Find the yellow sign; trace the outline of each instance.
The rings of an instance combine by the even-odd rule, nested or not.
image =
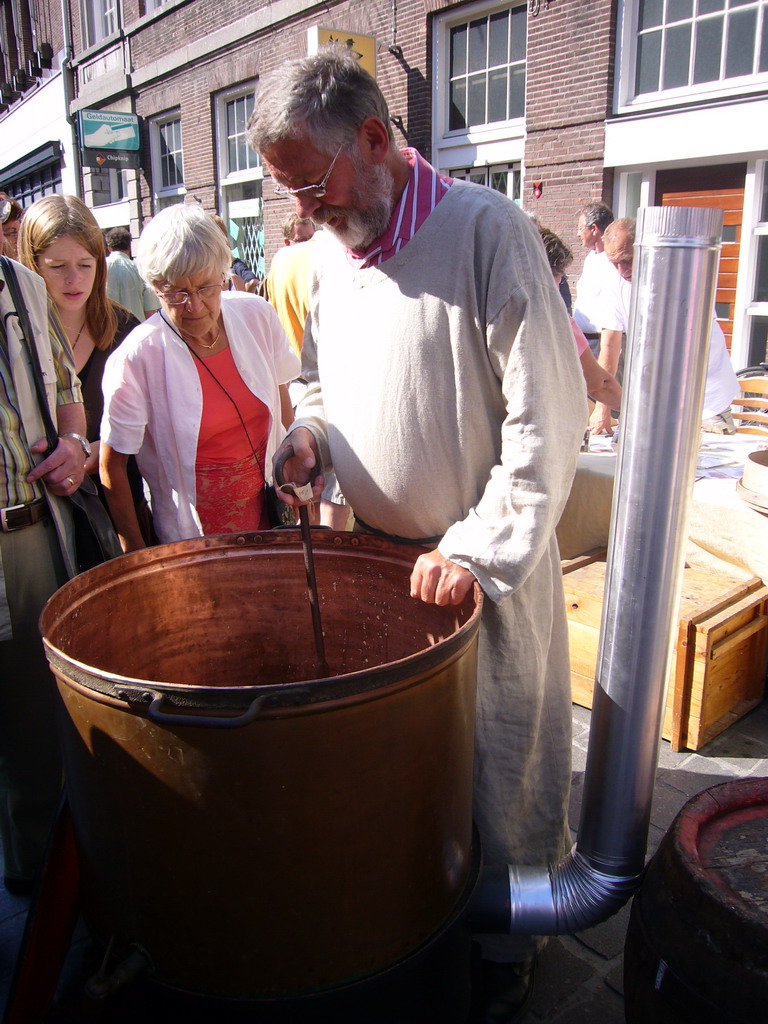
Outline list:
[[[340,42],[347,46],[356,57],[363,68],[375,78],[376,74],[376,42],[375,37],[356,34],[341,29],[313,26],[308,29],[308,52],[312,54],[317,52],[320,47],[332,42]]]

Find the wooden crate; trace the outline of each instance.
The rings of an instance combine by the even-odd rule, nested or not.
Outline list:
[[[756,706],[763,697],[768,657],[768,589],[758,577],[745,581],[688,566],[684,571],[677,640],[669,672],[668,695],[662,733],[674,750],[699,748]],[[564,582],[569,631],[573,701],[591,709],[605,581],[605,551],[591,553],[563,562]]]

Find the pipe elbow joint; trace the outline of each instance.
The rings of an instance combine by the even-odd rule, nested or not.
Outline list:
[[[510,865],[484,869],[480,884],[471,904],[468,923],[473,932],[495,934],[555,935],[574,933],[602,922],[618,911],[633,894],[640,880],[640,875],[616,875],[597,870],[575,847],[562,862],[549,868]]]
[[[570,934],[598,924],[612,916],[630,899],[640,882],[640,874],[624,875],[607,873],[596,868],[575,847],[564,861],[554,867],[551,872],[553,900],[557,922],[556,934],[566,933]]]

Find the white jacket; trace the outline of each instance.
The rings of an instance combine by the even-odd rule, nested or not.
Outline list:
[[[131,333],[107,361],[103,378],[104,409],[100,438],[117,452],[136,455],[140,471],[150,487],[154,526],[161,541],[165,543],[202,535],[202,527],[195,507],[196,493],[195,465],[203,402],[202,389],[193,357],[185,344],[158,312]],[[230,292],[222,294],[222,314],[234,361],[245,384],[271,411],[270,427],[264,470],[269,475],[273,453],[284,435],[280,414],[279,385],[291,381],[300,372],[300,363],[289,344],[273,308],[261,298],[247,294]]]

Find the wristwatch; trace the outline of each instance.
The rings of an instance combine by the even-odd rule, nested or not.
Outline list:
[[[73,432],[65,432],[59,436],[62,437],[70,437],[75,439],[80,445],[86,460],[91,456],[91,446],[87,438],[80,434]]]

